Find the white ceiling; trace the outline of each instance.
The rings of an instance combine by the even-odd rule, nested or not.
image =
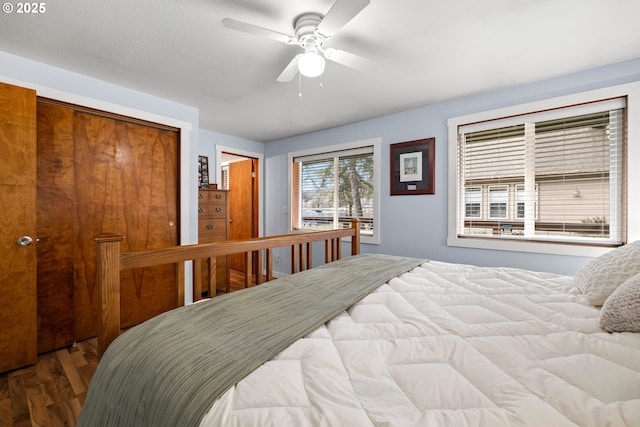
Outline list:
[[[486,91],[526,83],[640,56],[640,0],[374,0],[330,40],[329,45],[369,58],[375,66],[361,73],[328,61],[324,75],[315,79],[302,78],[302,99],[299,95],[299,78],[285,84],[274,81],[300,48],[224,28],[220,22],[225,16],[285,33],[292,33],[293,19],[304,12],[327,13],[335,0],[49,0],[44,14],[32,15],[0,13],[0,50],[199,108],[200,127],[257,141],[270,141]]]

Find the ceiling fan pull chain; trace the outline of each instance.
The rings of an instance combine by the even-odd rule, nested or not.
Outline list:
[[[299,80],[299,95],[298,93],[299,98],[302,98],[302,76],[299,72],[298,74]]]

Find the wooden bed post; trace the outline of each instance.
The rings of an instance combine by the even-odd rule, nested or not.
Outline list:
[[[120,330],[120,243],[125,237],[121,235],[110,233],[105,233],[92,238],[97,244],[97,259],[96,284],[98,295],[98,358],[100,358],[110,343],[119,336]]]
[[[359,218],[351,218],[351,228],[355,230],[355,233],[351,241],[351,254],[356,255],[360,254],[360,222],[361,222]]]

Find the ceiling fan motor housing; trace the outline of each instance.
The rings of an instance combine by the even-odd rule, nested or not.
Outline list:
[[[323,19],[322,15],[315,13],[306,13],[299,16],[295,21],[295,35],[299,45],[307,50],[307,46],[315,51],[320,48],[325,40],[323,37],[316,32],[318,26]]]

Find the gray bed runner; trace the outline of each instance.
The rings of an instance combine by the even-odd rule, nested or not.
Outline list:
[[[306,335],[392,278],[421,264],[424,260],[382,255],[360,255],[347,258],[290,276],[286,276],[250,289],[229,294],[167,312],[129,330],[111,344],[98,365],[77,424],[81,427],[118,426],[198,426],[215,399],[256,368],[300,338]]]

